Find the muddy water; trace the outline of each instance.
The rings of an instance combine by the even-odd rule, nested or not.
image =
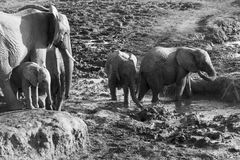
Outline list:
[[[65,103],[64,111],[65,110],[81,118],[87,123],[89,130],[91,145],[89,149],[90,157],[94,159],[224,159],[228,158],[238,159],[240,151],[239,147],[240,137],[238,133],[240,130],[240,106],[222,102],[202,96],[193,96],[192,100],[184,100],[182,106],[178,106],[169,98],[165,98],[161,97],[158,104],[151,104],[151,94],[146,95],[143,100],[144,110],[140,110],[132,101],[129,108],[123,107],[123,94],[122,90],[117,90],[118,101],[111,101],[107,85],[107,79],[80,79],[73,88],[71,92],[72,98]]]

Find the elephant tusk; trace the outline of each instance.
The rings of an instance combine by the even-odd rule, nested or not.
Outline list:
[[[65,50],[68,56],[72,61],[76,62],[76,61],[72,56],[66,48]]]
[[[216,78],[216,76],[210,77],[206,76],[200,71],[198,71],[199,76],[203,79],[207,81],[214,81]]]

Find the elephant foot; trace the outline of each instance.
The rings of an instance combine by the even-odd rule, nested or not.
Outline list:
[[[37,109],[32,105],[31,105],[27,108],[30,109]]]

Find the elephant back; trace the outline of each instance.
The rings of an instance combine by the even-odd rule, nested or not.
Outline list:
[[[129,60],[133,62],[136,69],[137,61],[137,60],[136,56],[131,53],[129,53],[118,51],[118,56],[125,61],[129,61]]]
[[[142,72],[146,72],[148,73],[154,70],[155,66],[157,66],[156,64],[160,65],[159,66],[163,65],[168,62],[171,61],[175,60],[175,57],[177,48],[171,48],[163,47],[157,46],[159,47],[155,47],[149,51],[149,52],[145,54],[144,58],[142,60],[140,67],[140,71]]]

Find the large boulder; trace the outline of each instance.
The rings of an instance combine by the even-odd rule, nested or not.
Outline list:
[[[0,159],[6,159],[10,160],[21,159],[28,160],[32,159],[36,160],[41,159],[75,159],[74,156],[81,157],[78,155],[87,155],[87,147],[89,142],[88,133],[87,127],[84,121],[77,117],[75,117],[66,112],[61,112],[47,111],[39,109],[41,110],[18,111],[6,113],[2,113],[0,116]]]

